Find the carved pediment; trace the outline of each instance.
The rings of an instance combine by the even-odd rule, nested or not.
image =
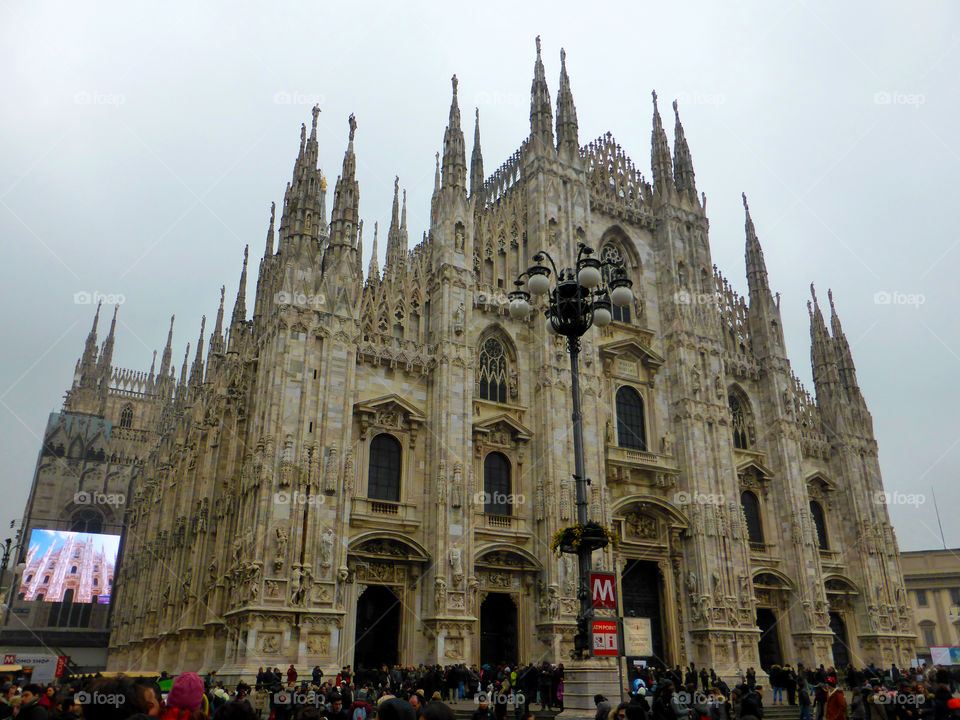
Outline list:
[[[652,374],[665,362],[664,358],[656,353],[651,349],[635,339],[632,338],[602,345],[599,349],[600,357],[604,365],[604,369],[608,371],[617,367],[616,362],[638,362]]]
[[[507,414],[501,414],[473,424],[474,444],[478,445],[482,442],[496,444],[506,444],[529,441],[532,436],[532,431],[513,417]]]
[[[737,472],[738,476],[741,480],[741,484],[747,484],[759,482],[770,482],[773,478],[773,472],[768,468],[756,457],[750,457],[741,462],[737,467]]]
[[[403,429],[416,430],[419,425],[425,422],[425,416],[422,410],[401,396],[396,394],[387,395],[359,402],[354,405],[354,413],[360,420],[363,426],[364,434],[368,426],[376,426],[399,430]]]
[[[497,545],[482,549],[478,553],[475,566],[489,569],[506,570],[520,570],[539,571],[543,569],[542,565],[533,555],[526,551],[515,547],[506,547]]]
[[[420,545],[399,536],[385,535],[381,533],[373,537],[361,538],[351,544],[349,551],[351,556],[373,560],[386,560],[414,562],[425,562],[429,560],[429,554]]]
[[[821,493],[830,493],[835,492],[838,488],[835,482],[822,472],[818,471],[807,478],[805,481],[810,491],[814,491],[810,494],[816,494],[817,491]]]

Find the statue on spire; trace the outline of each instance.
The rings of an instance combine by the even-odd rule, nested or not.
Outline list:
[[[312,111],[312,129],[315,134],[315,130],[316,132],[318,122],[318,118],[321,111],[318,104],[313,106]]]
[[[355,133],[357,128],[357,124],[355,119],[355,115],[351,113],[348,119],[349,129],[349,141],[354,141]]]

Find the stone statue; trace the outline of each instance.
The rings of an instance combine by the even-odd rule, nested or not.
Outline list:
[[[509,378],[509,390],[511,399],[516,399],[519,394],[518,386],[519,382],[519,373],[515,370],[511,370]]]
[[[453,322],[454,324],[454,331],[456,335],[461,335],[464,331],[465,310],[464,303],[461,302],[454,312]]]
[[[328,527],[322,532],[320,540],[321,549],[320,558],[320,567],[327,568],[331,567],[333,558],[333,549],[335,537],[333,529]]]
[[[354,458],[352,449],[348,449],[345,454],[344,465],[343,491],[346,496],[352,496],[354,479]]]
[[[434,600],[435,598],[435,609],[438,614],[442,612],[445,608],[446,600],[446,581],[441,577],[437,577],[435,581]]]
[[[438,464],[438,470],[436,492],[436,501],[438,505],[445,505],[447,492],[446,465],[445,460],[441,459]]]
[[[452,482],[451,485],[451,506],[454,508],[460,508],[462,504],[462,464],[458,462],[454,465]]]
[[[285,561],[287,546],[289,538],[285,529],[281,527],[276,527],[276,551],[273,564],[275,572],[281,571]]]
[[[328,451],[323,483],[323,494],[332,495],[336,493],[339,468],[339,452],[337,444],[335,442]]]
[[[460,547],[455,546],[450,548],[449,552],[450,564],[455,588],[458,587],[462,581],[464,576],[462,558],[462,551]]]

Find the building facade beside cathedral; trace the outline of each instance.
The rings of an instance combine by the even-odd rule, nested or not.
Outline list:
[[[106,403],[115,432],[126,401],[138,418],[127,430],[147,436],[135,467],[111,622],[109,669],[216,670],[227,677],[283,663],[328,669],[390,664],[569,661],[576,625],[577,561],[549,551],[551,535],[576,521],[569,361],[564,340],[547,332],[542,311],[520,322],[507,313],[506,293],[540,248],[569,264],[580,241],[626,264],[636,302],[584,336],[581,366],[589,514],[623,538],[594,556],[594,566],[617,573],[623,615],[650,619],[649,660],[712,666],[725,675],[778,662],[903,664],[913,657],[914,638],[896,541],[885,506],[874,502],[883,488],[870,415],[859,389],[851,353],[831,298],[829,327],[815,296],[809,306],[815,398],[795,379],[784,345],[779,300],[771,291],[758,237],[746,213],[746,299],[737,295],[712,264],[706,212],[678,115],[672,153],[654,97],[650,183],[609,134],[581,145],[569,78],[563,63],[554,113],[538,44],[527,139],[492,175],[484,175],[478,115],[469,164],[454,78],[449,121],[438,158],[429,232],[409,250],[405,196],[396,185],[383,268],[377,264],[377,227],[369,270],[363,272],[354,119],[328,217],[325,176],[317,166],[317,112],[309,135],[306,128],[278,218],[271,216],[251,314],[246,310],[247,255],[232,316],[224,319],[223,294],[213,334],[201,333],[193,361],[173,377],[171,340],[141,391]],[[81,374],[70,398],[84,391]]]

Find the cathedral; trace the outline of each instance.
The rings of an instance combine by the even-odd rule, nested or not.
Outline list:
[[[637,661],[713,666],[722,676],[775,664],[907,664],[914,656],[914,638],[895,536],[884,504],[877,443],[834,300],[808,302],[815,395],[800,384],[785,353],[779,296],[771,291],[761,246],[744,196],[747,297],[739,296],[711,260],[705,197],[697,191],[690,149],[676,108],[672,151],[654,93],[649,182],[610,133],[582,143],[563,52],[555,107],[551,101],[538,41],[531,95],[529,135],[494,173],[484,173],[479,112],[468,162],[456,77],[431,200],[430,229],[409,248],[405,194],[396,182],[384,266],[378,265],[378,227],[372,233],[373,257],[364,273],[356,154],[364,151],[354,116],[345,124],[346,148],[327,214],[327,177],[318,166],[317,115],[301,129],[299,149],[279,214],[272,208],[250,313],[247,309],[248,254],[245,249],[233,313],[225,315],[223,288],[211,334],[204,323],[177,376],[170,332],[158,366],[145,373],[114,369],[92,330],[64,410],[101,419],[107,460],[123,461],[130,488],[110,622],[109,669],[194,670],[249,678],[261,665],[359,669],[389,663],[570,662],[578,608],[576,560],[550,551],[551,536],[576,522],[569,360],[564,339],[548,331],[542,312],[511,318],[506,295],[538,249],[571,264],[580,241],[625,266],[635,299],[584,336],[580,364],[590,518],[619,534],[619,541],[593,555],[594,567],[616,573],[621,615],[649,620],[649,638]]]

